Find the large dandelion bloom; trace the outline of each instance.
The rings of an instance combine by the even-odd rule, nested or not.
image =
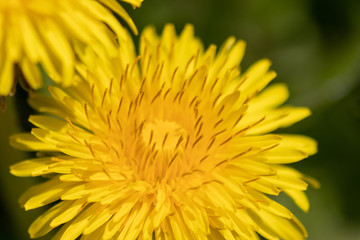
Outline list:
[[[121,57],[111,62],[94,64],[93,69],[79,68],[86,81],[65,91],[54,87],[50,88],[51,98],[35,95],[30,98],[30,103],[38,110],[48,114],[31,116],[30,121],[36,126],[30,134],[22,134],[12,137],[12,144],[19,148],[40,152],[39,158],[27,160],[11,167],[11,172],[18,176],[44,176],[51,179],[28,190],[19,200],[26,211],[55,202],[53,206],[37,219],[28,230],[32,238],[38,237],[61,225],[55,239],[115,239],[259,239],[258,234],[270,239],[302,239],[306,237],[306,230],[289,210],[275,201],[281,191],[292,197],[299,207],[306,211],[309,206],[305,193],[309,179],[297,171],[285,165],[305,158],[316,151],[316,143],[308,137],[295,135],[269,134],[273,130],[291,125],[309,115],[309,109],[281,105],[288,96],[287,88],[282,84],[275,84],[263,90],[275,76],[275,72],[269,71],[270,61],[260,60],[244,73],[240,73],[239,64],[243,56],[245,43],[229,38],[217,53],[215,45],[204,50],[201,42],[193,36],[193,28],[187,25],[178,38],[172,25],[167,25],[161,37],[157,36],[153,28],[147,28],[141,36],[140,53],[137,58],[130,38],[120,47]]]
[[[75,57],[74,48],[81,50],[84,46],[91,45],[95,48],[103,48],[106,53],[116,52],[116,43],[113,32],[118,37],[124,36],[123,29],[111,11],[116,13],[125,20],[136,34],[136,27],[129,16],[116,0],[0,0],[0,95],[7,95],[13,91],[14,85],[14,77],[20,69],[25,79],[15,77],[25,81],[24,85],[36,89],[42,86],[41,72],[39,65],[57,82],[62,82],[64,86],[70,85],[73,77]],[[122,0],[129,3],[134,7],[140,6],[142,0]]]

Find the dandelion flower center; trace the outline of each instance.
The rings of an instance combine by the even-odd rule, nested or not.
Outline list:
[[[199,40],[194,37],[192,26],[187,26],[181,35],[177,36],[173,26],[167,25],[160,39],[153,28],[147,28],[141,36],[139,57],[133,52],[134,47],[130,39],[120,43],[120,57],[110,62],[101,62],[91,66],[79,66],[77,70],[84,80],[79,85],[64,89],[50,87],[51,99],[34,94],[29,103],[47,115],[29,117],[30,121],[38,127],[32,130],[32,134],[21,134],[12,138],[12,144],[19,148],[54,153],[53,157],[33,159],[12,166],[11,173],[20,176],[51,176],[50,180],[29,190],[20,200],[26,209],[36,208],[55,201],[61,200],[32,224],[29,230],[31,237],[38,237],[63,224],[55,239],[74,240],[81,235],[86,239],[142,239],[146,240],[183,239],[259,239],[258,234],[268,239],[306,239],[306,230],[291,212],[274,200],[281,191],[292,198],[299,207],[307,211],[309,204],[304,193],[311,179],[285,165],[303,159],[316,152],[316,141],[304,136],[279,134],[268,134],[273,130],[291,125],[309,115],[309,109],[300,107],[280,106],[288,97],[287,88],[282,84],[275,84],[265,88],[276,75],[273,71],[269,71],[270,64],[269,60],[260,60],[242,74],[238,66],[243,56],[245,44],[230,37],[218,52],[214,45],[205,50]]]
[[[147,147],[151,147],[154,145],[156,150],[167,151],[174,151],[176,146],[180,139],[184,137],[185,130],[178,124],[176,122],[170,121],[154,120],[156,121],[150,122],[145,124],[143,129],[142,136],[144,143]]]

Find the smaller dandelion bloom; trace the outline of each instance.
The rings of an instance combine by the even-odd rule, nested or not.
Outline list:
[[[42,87],[42,80],[40,66],[48,73],[53,80],[66,86],[71,85],[74,71],[74,63],[76,59],[74,52],[76,50],[80,51],[85,47],[89,45],[97,49],[101,48],[103,52],[111,53],[116,51],[116,42],[113,32],[118,37],[124,36],[124,31],[120,24],[112,13],[113,11],[125,20],[136,34],[136,28],[130,17],[119,3],[115,0],[31,0],[1,0],[0,6],[0,96],[11,94],[14,90],[14,79],[19,80],[27,87],[35,89]],[[128,0],[127,2],[136,7],[140,6],[142,0]],[[15,75],[24,75],[19,78]]]
[[[26,150],[38,151],[38,157],[11,166],[11,172],[18,176],[43,176],[51,179],[29,189],[19,201],[26,210],[37,208],[51,203],[55,204],[30,225],[29,232],[32,238],[43,236],[56,227],[61,226],[53,239],[125,239],[259,239],[259,235],[269,239],[304,239],[307,235],[303,226],[288,209],[275,201],[280,191],[290,196],[301,209],[307,211],[310,205],[304,192],[312,180],[285,164],[299,161],[316,152],[316,143],[311,138],[299,135],[269,134],[273,130],[290,125],[308,116],[311,112],[304,107],[281,106],[288,96],[287,87],[282,84],[275,84],[265,88],[275,76],[275,72],[269,70],[270,61],[260,60],[244,73],[240,72],[239,64],[244,54],[245,43],[229,38],[218,52],[213,45],[206,49],[194,35],[192,26],[186,26],[181,35],[177,37],[173,25],[167,25],[160,38],[152,27],[146,28],[141,36],[140,51],[138,58],[130,37],[120,44],[120,56],[110,62],[100,62],[95,65],[88,55],[90,69],[80,65],[79,72],[87,80],[64,90],[54,87],[50,88],[51,98],[33,94],[29,101],[36,109],[47,114],[31,116],[30,120],[36,127],[29,133],[15,135],[11,140],[13,146]]]

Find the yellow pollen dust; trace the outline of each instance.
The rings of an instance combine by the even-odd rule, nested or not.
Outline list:
[[[145,145],[152,147],[155,143],[155,150],[165,150],[170,151],[174,150],[177,146],[180,139],[184,136],[186,132],[178,123],[171,121],[165,121],[156,119],[156,120],[149,122],[145,123],[142,133],[142,138]]]

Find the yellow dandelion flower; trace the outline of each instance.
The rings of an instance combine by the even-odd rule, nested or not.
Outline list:
[[[214,45],[205,50],[202,44],[193,34],[193,28],[189,24],[178,37],[172,25],[167,25],[159,38],[152,27],[146,28],[141,36],[140,53],[137,58],[131,39],[120,45],[120,57],[114,61],[99,63],[91,70],[80,70],[88,80],[66,90],[50,87],[51,98],[33,94],[29,102],[38,110],[47,114],[30,116],[30,122],[36,126],[31,133],[15,135],[11,140],[13,147],[40,152],[39,158],[27,160],[11,167],[11,173],[18,176],[45,176],[51,179],[28,190],[20,199],[21,205],[27,210],[36,208],[55,202],[53,206],[37,219],[28,229],[32,238],[40,237],[61,225],[54,239],[119,239],[259,239],[259,234],[268,239],[304,239],[307,234],[303,226],[289,210],[273,199],[282,191],[291,197],[300,208],[307,211],[310,205],[304,193],[311,179],[285,165],[303,159],[316,152],[316,142],[310,138],[298,135],[268,134],[273,130],[290,125],[308,116],[311,111],[302,107],[280,106],[289,96],[285,84],[275,84],[263,89],[277,75],[269,69],[270,60],[260,60],[242,74],[238,67],[244,53],[245,43],[229,38],[218,52]]]
[[[42,84],[41,71],[39,67],[40,64],[55,82],[62,82],[64,86],[69,86],[72,81],[75,60],[74,51],[75,47],[80,49],[90,44],[94,47],[99,44],[107,53],[116,52],[116,43],[111,31],[119,37],[123,35],[124,30],[111,11],[115,12],[127,22],[136,34],[136,27],[129,16],[116,0],[66,0],[5,0],[0,2],[0,95],[7,95],[13,92],[14,84],[14,77],[20,69],[25,78],[25,85],[34,89],[40,88]],[[143,0],[122,0],[137,8]]]

